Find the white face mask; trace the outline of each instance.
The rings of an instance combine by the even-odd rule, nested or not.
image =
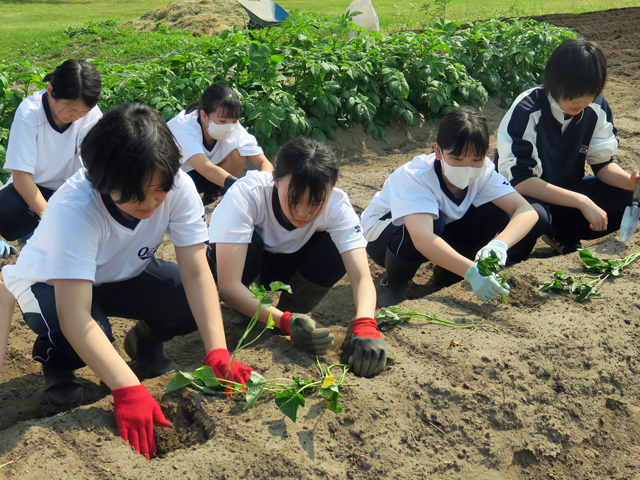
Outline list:
[[[476,180],[481,174],[483,170],[483,167],[460,166],[451,166],[444,160],[444,156],[442,150],[440,150],[441,156],[441,162],[443,169],[444,176],[457,188],[464,189]]]
[[[212,138],[219,141],[223,141],[227,140],[231,136],[238,126],[240,124],[237,122],[233,123],[221,124],[217,124],[210,120],[207,128],[207,132]]]

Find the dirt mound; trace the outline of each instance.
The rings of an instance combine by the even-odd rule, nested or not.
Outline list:
[[[138,19],[127,21],[124,25],[133,26],[138,30],[147,30],[152,31],[161,28],[177,29],[189,32],[195,35],[216,35],[233,26],[243,28],[248,20],[248,15],[241,5],[235,0],[185,0],[173,3],[166,8],[148,11]]]
[[[537,286],[550,279],[557,269],[574,275],[581,271],[577,254],[560,257],[540,241],[532,258],[508,270],[512,291],[507,305],[497,300],[481,304],[463,282],[437,292],[429,286],[433,266],[425,264],[411,282],[404,308],[426,307],[453,321],[480,321],[499,329],[470,332],[411,322],[385,333],[389,354],[388,369],[371,380],[347,375],[347,382],[355,385],[343,389],[343,413],[337,416],[325,409],[325,399],[310,394],[295,424],[279,412],[272,398],[260,399],[254,408],[243,412],[243,398],[210,398],[191,391],[162,395],[169,376],[144,382],[174,425],[157,431],[159,457],[148,461],[127,447],[117,435],[111,395],[94,374],[86,368],[78,372],[86,394],[82,406],[70,412],[55,411],[44,403],[41,369],[30,357],[34,336],[15,310],[6,362],[0,377],[0,478],[95,479],[110,478],[321,479],[454,479],[499,480],[640,479],[640,351],[639,297],[640,262],[632,265],[627,276],[604,283],[602,297],[576,304],[568,294],[538,293]],[[621,142],[618,160],[626,169],[640,168],[640,98],[637,87],[640,8],[575,15],[557,15],[542,17],[600,42],[608,56],[612,74],[605,93],[612,107]],[[333,145],[343,163],[340,184],[360,213],[394,168],[419,153],[430,151],[435,129],[427,124],[409,128],[397,125],[389,127],[384,141],[378,142],[357,129],[339,133]],[[318,378],[315,359],[291,346],[287,338],[275,337],[262,345],[241,351],[237,358],[267,378],[291,377]],[[340,347],[355,312],[351,288],[343,278],[313,314],[335,334],[336,344],[321,361],[326,365],[339,361]],[[186,372],[201,366],[205,352],[198,333],[167,342],[166,350]],[[599,256],[621,257],[639,251],[640,232],[624,245],[614,236],[584,243]],[[495,133],[505,110],[492,100],[485,107],[495,146]],[[121,343],[132,321],[112,319],[115,346],[126,359]],[[174,261],[173,247],[166,243],[157,251],[160,257]],[[222,305],[225,326],[230,327],[234,311]],[[376,281],[382,270],[372,263],[372,272]],[[238,338],[229,327],[229,345]]]

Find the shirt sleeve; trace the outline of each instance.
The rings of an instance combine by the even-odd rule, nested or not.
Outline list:
[[[497,137],[498,149],[498,171],[514,186],[531,177],[541,177],[543,170],[536,145],[537,139],[537,125],[540,119],[541,111],[532,96],[528,95],[531,91],[523,93],[514,103],[500,123]]]
[[[22,171],[32,174],[36,172],[37,148],[37,140],[39,133],[36,115],[23,115],[16,115],[11,126],[6,155],[6,162],[3,168],[7,171],[11,172],[15,170]]]
[[[514,192],[516,191],[507,179],[500,173],[496,171],[493,163],[487,158],[485,161],[484,171],[479,183],[477,193],[472,202],[475,207],[478,207],[499,198]]]
[[[47,253],[47,262],[46,277],[48,282],[58,279],[73,279],[95,281],[98,262],[98,253],[102,229],[98,222],[98,216],[92,217],[86,214],[82,205],[64,202],[47,209],[47,214],[43,218],[43,223],[48,222],[44,226],[49,234],[48,239],[50,247]]]
[[[389,179],[389,185],[390,189],[389,193],[392,218],[395,225],[402,225],[402,218],[408,215],[415,214],[432,214],[436,220],[439,215],[439,208],[437,197],[431,188],[440,188],[439,185],[433,187],[417,178],[413,173],[404,170],[397,176],[393,175]]]
[[[605,99],[602,97],[595,101],[591,106],[597,114],[597,119],[595,128],[589,144],[589,149],[586,158],[587,165],[596,165],[602,163],[608,163],[613,155],[616,154],[618,147],[618,140],[616,136],[617,132],[613,123],[613,115],[609,106]]]
[[[204,207],[196,189],[195,185],[185,173],[179,172],[176,178],[172,198],[167,234],[172,243],[178,247],[194,245],[206,242],[208,238]]]
[[[359,218],[352,206],[346,194],[340,190],[335,190],[333,195],[339,196],[338,204],[327,206],[332,209],[329,213],[329,223],[327,231],[330,235],[340,254],[358,248],[365,248],[368,242],[365,240]]]
[[[235,183],[233,188],[228,191],[215,209],[211,217],[209,228],[209,235],[210,243],[251,243],[253,233],[257,219],[257,205],[255,199],[252,194],[252,186],[242,179]],[[259,185],[254,188],[262,188]]]
[[[192,157],[197,154],[201,154],[205,155],[204,148],[202,144],[202,134],[200,130],[196,128],[192,124],[187,121],[186,115],[184,118],[177,118],[169,122],[168,125],[174,136],[181,153],[181,163],[184,164]],[[197,122],[194,124],[200,126]]]

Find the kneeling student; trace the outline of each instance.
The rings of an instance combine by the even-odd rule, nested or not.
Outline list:
[[[308,315],[329,291],[333,285],[347,273],[352,287],[357,317],[352,323],[351,349],[355,375],[369,377],[386,366],[386,346],[374,319],[376,297],[365,250],[366,244],[358,218],[345,193],[335,187],[339,171],[337,158],[328,146],[307,138],[297,138],[284,145],[279,152],[273,173],[252,171],[236,182],[213,212],[209,228],[211,245],[208,252],[212,267],[217,270],[221,298],[230,306],[245,315],[253,315],[257,308],[257,301],[247,287],[254,281],[267,287],[273,281],[281,281],[291,286],[292,294],[283,291],[277,306],[270,309],[276,324],[281,332],[291,337],[291,341],[308,351],[322,356],[333,344],[333,335]],[[262,310],[259,321],[267,322],[270,311]]]
[[[437,283],[445,286],[465,278],[481,300],[485,301],[501,294],[508,294],[508,288],[502,287],[494,276],[483,277],[478,273],[477,263],[471,260],[487,257],[493,249],[499,257],[502,265],[507,263],[507,249],[522,238],[536,222],[537,215],[530,205],[510,185],[503,176],[496,172],[493,164],[486,156],[489,146],[489,133],[485,117],[471,109],[459,108],[446,115],[439,124],[433,154],[418,156],[395,171],[385,182],[382,190],[376,193],[362,216],[362,224],[368,244],[367,251],[375,262],[386,269],[378,295],[379,304],[383,306],[394,305],[405,299],[404,292],[421,264],[429,260],[436,264],[434,274]]]
[[[214,84],[205,90],[198,102],[194,102],[167,123],[174,135],[181,152],[182,169],[192,177],[199,192],[203,194],[203,203],[207,205],[226,192],[231,185],[236,181],[249,160],[258,170],[272,172],[273,167],[264,154],[255,137],[249,133],[238,121],[242,111],[242,106],[235,92],[228,85]]]
[[[155,452],[153,424],[168,425],[158,405],[112,345],[113,338],[108,317],[113,316],[139,320],[125,337],[125,352],[138,362],[147,377],[157,376],[179,368],[164,352],[163,342],[199,329],[206,351],[205,364],[211,366],[218,377],[245,383],[252,370],[236,361],[229,370],[230,355],[226,345],[219,302],[213,277],[207,263],[204,243],[208,238],[203,207],[192,181],[180,170],[179,151],[167,126],[157,112],[143,105],[124,104],[108,112],[85,137],[82,146],[85,166],[66,182],[51,199],[42,221],[16,263],[3,268],[5,282],[17,300],[27,324],[38,336],[34,346],[34,358],[43,364],[46,397],[51,404],[66,408],[79,405],[83,399],[82,388],[73,371],[87,365],[113,390],[115,416],[121,436],[137,450],[148,457]],[[154,257],[165,233],[174,244],[178,265]]]

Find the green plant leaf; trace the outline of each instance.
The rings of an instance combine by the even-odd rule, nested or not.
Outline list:
[[[213,388],[221,386],[211,367],[207,365],[205,365],[194,371],[194,376],[202,381],[206,387]]]
[[[275,402],[281,412],[291,419],[295,424],[296,420],[297,410],[305,405],[305,400],[303,396],[294,389],[290,389],[277,394],[275,398]]]
[[[287,284],[284,283],[280,281],[274,281],[276,282],[271,282],[270,287],[271,292],[274,292],[280,290],[284,290],[291,294],[292,292],[291,287]]]
[[[250,379],[246,383],[246,400],[247,402],[243,409],[246,410],[254,407],[260,395],[264,388],[267,383],[267,380],[263,376],[256,372],[252,370]]]
[[[178,371],[171,379],[165,390],[164,395],[181,389],[191,384],[195,379],[194,375],[180,371]]]

